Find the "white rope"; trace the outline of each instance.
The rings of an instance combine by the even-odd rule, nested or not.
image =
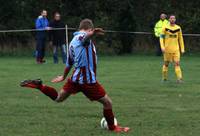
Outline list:
[[[191,37],[189,36],[194,37],[199,37],[200,35],[200,34],[183,34],[183,36],[186,36]]]
[[[43,31],[47,31],[49,30],[40,29],[21,29],[17,30],[0,30],[0,33],[9,33],[22,32],[32,32]],[[50,30],[65,30],[65,28],[51,28]],[[77,30],[74,28],[68,28],[68,30]]]
[[[139,34],[148,35],[152,35],[154,33],[148,32],[140,32],[126,31],[119,31],[109,30],[105,30],[105,32],[110,33],[117,33],[130,34]]]
[[[130,34],[145,35],[153,35],[155,34],[151,32],[147,32],[143,31],[145,32],[130,31],[121,31],[109,30],[105,30],[106,33],[117,33],[126,34]],[[15,29],[11,30],[0,30],[0,33],[9,33],[24,32],[32,32],[43,31],[47,31],[49,30],[40,29],[20,29],[16,30]],[[189,33],[191,34],[185,33],[187,34],[183,34],[183,36],[194,37],[200,37],[200,34],[198,33],[193,33],[195,34]],[[50,30],[64,30],[67,28],[52,28]],[[66,29],[74,31],[78,29],[74,28],[69,28],[69,27]]]

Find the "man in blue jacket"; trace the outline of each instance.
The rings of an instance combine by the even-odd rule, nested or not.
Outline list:
[[[47,26],[49,26],[49,23],[47,17],[47,12],[46,10],[42,10],[41,13],[41,15],[36,19],[35,26],[38,31],[37,30],[36,37],[37,42],[36,47],[36,60],[37,64],[41,64],[45,62],[44,58],[45,54],[45,44],[47,35],[47,31],[45,31],[51,29]]]

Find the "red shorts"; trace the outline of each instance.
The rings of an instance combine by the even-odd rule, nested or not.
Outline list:
[[[104,97],[106,93],[104,89],[98,82],[93,84],[80,84],[72,82],[71,79],[68,79],[68,80],[63,87],[63,90],[68,93],[73,94],[77,94],[75,93],[81,92],[88,98],[92,101],[97,100],[101,99],[100,98]]]

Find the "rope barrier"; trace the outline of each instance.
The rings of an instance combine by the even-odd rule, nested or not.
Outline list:
[[[109,30],[105,30],[106,33],[117,33],[126,34],[130,34],[145,35],[154,35],[154,33],[150,32],[145,32],[129,31],[121,31]],[[15,30],[0,30],[0,33],[9,33],[24,32],[34,32],[43,31],[47,31],[49,30],[40,29],[17,29],[19,30],[13,29]],[[183,36],[194,37],[200,37],[200,34],[198,33],[191,34],[185,33],[187,34],[183,34]],[[64,30],[67,28],[52,28],[50,30]],[[68,28],[68,30],[71,30],[74,31],[78,29],[74,28]]]

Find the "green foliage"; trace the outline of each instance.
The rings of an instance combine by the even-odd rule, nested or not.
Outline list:
[[[102,27],[105,29],[113,30],[130,31],[152,31],[155,23],[159,18],[160,13],[173,14],[177,15],[177,23],[181,25],[184,33],[199,33],[200,29],[200,8],[199,10],[200,1],[196,1],[192,0],[182,2],[182,0],[167,0],[163,1],[157,0],[141,0],[137,1],[131,0],[69,0],[28,0],[9,0],[1,3],[0,8],[0,29],[21,29],[34,28],[34,22],[37,17],[42,9],[47,9],[49,15],[48,17],[51,21],[52,15],[55,11],[60,11],[64,22],[70,27],[77,27],[81,19],[86,18],[91,18],[94,22],[96,26]],[[135,40],[134,36],[122,34],[111,34],[104,39],[111,37],[114,41],[117,40],[117,43],[120,43],[120,51],[115,53],[131,53],[135,45],[139,43]],[[29,33],[20,34],[16,32],[14,36],[19,42],[26,41],[33,37],[33,34]],[[13,36],[9,34],[1,34],[0,39],[1,43],[6,41],[3,40],[8,38],[8,41],[11,41]],[[195,46],[198,45],[199,50],[199,42],[194,42]],[[117,44],[112,46],[118,46]]]

